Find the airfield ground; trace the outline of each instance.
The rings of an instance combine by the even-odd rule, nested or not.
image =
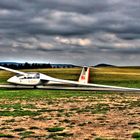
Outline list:
[[[0,139],[26,139],[31,140],[42,139],[73,140],[129,140],[133,139],[140,140],[140,93],[115,92],[74,91],[55,90],[23,89],[15,90],[13,89],[0,89]],[[91,76],[90,80],[92,83],[94,78],[95,83],[115,85],[140,88],[140,84],[139,83],[140,79],[139,68],[99,68],[91,71]],[[55,77],[74,80],[78,79],[77,73],[80,73],[80,69],[55,69],[51,70],[39,69],[35,71],[37,71],[45,73]],[[8,72],[0,71],[0,83],[5,84],[8,77],[12,75],[12,74]]]

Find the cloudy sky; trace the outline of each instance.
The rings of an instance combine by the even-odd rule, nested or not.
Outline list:
[[[66,63],[70,63],[82,65],[94,65],[98,63],[109,63],[117,65],[140,65],[139,60],[140,62],[140,0],[0,0],[0,61],[35,62]]]

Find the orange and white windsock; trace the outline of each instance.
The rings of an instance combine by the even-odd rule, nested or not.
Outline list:
[[[83,67],[83,69],[82,70],[78,81],[80,82],[78,83],[83,83],[87,84],[89,80],[89,67]]]

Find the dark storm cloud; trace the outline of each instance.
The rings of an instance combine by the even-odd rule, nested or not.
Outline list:
[[[96,1],[90,0],[86,1],[80,0],[75,1],[57,0],[45,0],[36,1],[38,0],[30,1],[25,1],[19,2],[14,0],[12,5],[9,0],[0,2],[1,8],[5,3],[5,6],[7,2],[7,8],[4,6],[5,9],[10,10],[8,7],[12,7],[16,9],[23,9],[20,11],[9,11],[9,16],[8,14],[2,17],[1,22],[1,28],[12,29],[16,32],[23,32],[31,34],[58,35],[76,35],[87,34],[100,31],[121,33],[123,32],[132,33],[136,32],[139,33],[140,31],[139,25],[132,25],[136,23],[135,19],[131,19],[131,14],[133,15],[135,11],[129,12],[122,10],[122,12],[114,12],[115,10],[123,8],[127,8],[123,3],[111,2],[111,0],[107,0],[104,3],[102,0]],[[128,4],[128,8],[131,8],[131,4]],[[126,15],[122,15],[122,13],[126,13]],[[130,14],[129,18],[127,14]]]
[[[21,5],[19,1],[17,0],[11,0],[13,1],[7,0],[1,0],[0,3],[0,8],[2,9],[15,10],[21,10]]]
[[[138,33],[121,33],[117,35],[119,37],[126,40],[131,40],[140,39],[140,34]]]
[[[108,5],[104,2],[100,0],[99,1],[87,0],[86,2],[83,0],[75,0],[77,1],[73,0],[69,1],[63,0],[39,0],[41,1],[37,0],[33,0],[29,2],[32,2],[32,6],[33,4],[36,8],[41,9],[43,8],[44,9],[54,10],[70,12],[75,12],[85,14],[102,11],[110,11],[108,10],[112,9],[111,5]]]
[[[2,19],[2,28],[14,28],[15,32],[16,30],[20,31],[25,32],[32,34],[46,34],[53,35],[51,34],[64,35],[75,35],[86,34],[91,33],[92,30],[94,30],[94,20],[91,20],[95,17],[92,14],[110,10],[112,6],[112,5],[108,3],[108,4],[104,3],[101,1],[98,2],[90,0],[86,1],[86,2],[82,0],[72,1],[68,2],[70,1],[61,0],[61,1],[56,0],[52,0],[42,1],[44,0],[36,1],[29,1],[31,2],[25,1],[20,2],[16,1],[12,2],[8,1],[3,2],[5,1],[0,2],[1,7],[7,3],[7,8],[4,6],[5,9],[10,10],[9,7],[13,7],[13,9],[11,10],[14,10],[14,5],[15,7],[16,5],[15,10],[18,9],[22,9],[22,11],[14,11],[9,11],[9,16],[8,14],[3,16]],[[7,22],[11,22],[8,25]],[[84,13],[89,13],[87,14],[82,14]]]
[[[33,57],[34,58],[41,54],[43,58],[38,60],[55,59],[59,61],[66,60],[64,61],[69,62],[84,63],[88,61],[93,63],[100,62],[101,59],[106,60],[110,59],[114,63],[119,63],[120,60],[124,58],[123,54],[127,55],[128,61],[127,59],[125,63],[131,64],[132,58],[138,63],[137,59],[139,59],[138,54],[136,57],[132,57],[131,55],[140,53],[140,23],[140,7],[140,1],[138,0],[133,1],[133,0],[91,0],[69,0],[21,0],[23,1],[15,0],[0,0],[0,53],[1,59],[5,58],[4,53],[9,59],[13,58],[17,59],[24,58],[24,54],[27,57],[26,59]],[[23,54],[19,55],[14,55],[22,52]],[[109,54],[110,58],[107,58]],[[53,59],[52,55],[55,56]]]

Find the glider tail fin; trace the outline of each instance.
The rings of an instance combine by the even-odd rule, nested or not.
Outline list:
[[[78,83],[82,83],[87,84],[89,80],[89,67],[83,67],[83,69],[82,70],[78,81],[80,82]]]

